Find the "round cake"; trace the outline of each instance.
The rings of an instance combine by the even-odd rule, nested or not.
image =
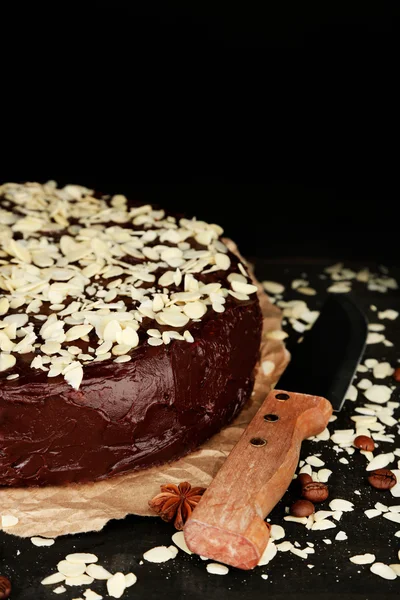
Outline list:
[[[262,318],[256,290],[245,265],[224,245],[220,226],[177,216],[148,205],[133,205],[123,195],[103,196],[81,186],[68,185],[59,190],[54,182],[1,185],[0,192],[0,486],[32,486],[99,480],[131,470],[145,468],[175,459],[193,450],[234,418],[251,394],[260,345]]]

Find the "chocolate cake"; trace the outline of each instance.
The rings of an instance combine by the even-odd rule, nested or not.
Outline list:
[[[75,184],[58,189],[54,182],[1,185],[0,192],[0,486],[29,486],[100,480],[130,470],[140,469],[170,461],[193,450],[232,420],[252,393],[254,368],[259,354],[262,320],[256,289],[244,264],[223,244],[221,227],[194,219],[180,218],[148,205],[131,205],[123,195],[102,196]]]

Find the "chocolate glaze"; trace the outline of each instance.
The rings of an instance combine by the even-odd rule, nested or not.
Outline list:
[[[61,378],[51,381],[40,371],[30,370],[21,380],[7,381],[0,388],[0,486],[26,486],[100,480],[116,474],[151,466],[175,459],[193,450],[232,420],[247,400],[253,388],[253,372],[259,353],[262,318],[258,299],[241,304],[232,304],[226,312],[199,323],[195,343],[174,340],[170,345],[154,347],[144,344],[135,350],[129,363],[97,363],[88,366],[81,388],[76,392]]]

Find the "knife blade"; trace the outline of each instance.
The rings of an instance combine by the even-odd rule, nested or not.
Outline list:
[[[330,296],[325,304],[315,324],[295,350],[290,365],[279,381],[279,388],[271,391],[246,429],[183,528],[186,542],[191,552],[243,569],[252,569],[257,565],[269,540],[269,528],[263,520],[285,493],[292,479],[298,463],[302,440],[324,431],[334,408],[340,410],[364,350],[368,330],[366,318],[357,306],[347,297]]]

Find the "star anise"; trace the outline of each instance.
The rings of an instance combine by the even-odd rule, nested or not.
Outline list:
[[[174,525],[177,530],[182,530],[185,523],[200,500],[206,488],[198,487],[193,487],[187,482],[183,482],[178,485],[170,484],[161,485],[161,493],[157,495],[149,502],[149,506],[165,521],[172,521],[174,518]]]

